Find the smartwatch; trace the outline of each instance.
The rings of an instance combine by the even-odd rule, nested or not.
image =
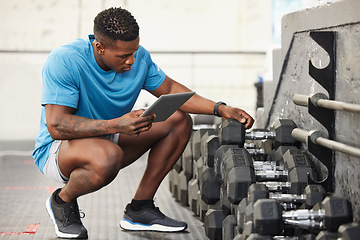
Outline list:
[[[221,117],[219,114],[218,110],[220,105],[226,105],[226,103],[220,101],[216,103],[214,107],[214,115],[220,117]]]

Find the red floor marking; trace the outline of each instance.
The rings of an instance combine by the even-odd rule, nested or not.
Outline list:
[[[37,231],[40,224],[38,223],[34,223],[36,224],[32,224],[28,225],[27,229],[23,232],[0,232],[0,236],[5,235],[20,235],[35,234]]]
[[[47,190],[48,193],[52,193],[58,188],[54,187],[38,186],[11,186],[9,187],[5,187],[6,190],[36,190],[43,189]]]
[[[35,234],[37,230],[38,229],[40,224],[38,223],[34,223],[36,224],[30,224],[25,231],[26,232],[22,232],[25,234]]]

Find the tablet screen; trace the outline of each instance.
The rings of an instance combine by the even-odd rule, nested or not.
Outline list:
[[[141,115],[141,116],[145,116],[151,114],[155,114],[156,116],[154,122],[159,122],[164,121],[169,117],[177,110],[191,97],[196,93],[194,92],[184,92],[186,93],[182,93],[170,94],[162,95],[147,109]]]

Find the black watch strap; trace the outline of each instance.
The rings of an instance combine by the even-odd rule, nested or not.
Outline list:
[[[218,110],[220,105],[226,105],[226,103],[220,101],[216,103],[214,107],[214,115],[220,117],[221,117],[219,114]]]

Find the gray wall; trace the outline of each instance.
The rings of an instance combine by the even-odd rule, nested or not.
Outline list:
[[[78,0],[13,0],[9,1],[0,1],[0,6],[2,42],[0,48],[0,140],[34,140],[39,126],[41,87],[41,70],[49,51],[78,38],[86,38],[87,34],[92,33],[92,22],[97,13],[106,8],[114,6],[121,6],[131,11],[140,25],[141,44],[151,52],[178,51],[224,51],[228,52],[241,51],[266,51],[271,44],[271,1],[264,3],[260,0],[253,0],[250,6],[247,0],[230,0],[225,2],[218,0],[181,1],[147,0],[96,0],[92,1]],[[195,90],[200,94],[215,100],[221,100],[244,109],[254,116],[256,100],[256,90],[253,85],[257,80],[257,75],[264,67],[265,55],[219,54],[181,54],[153,54],[153,58],[169,76]],[[136,109],[152,102],[154,98],[145,92],[136,104]],[[253,31],[249,33],[249,23],[253,23]]]
[[[314,65],[320,68],[326,67],[329,61],[329,57],[321,47],[310,38],[309,32],[314,30],[323,31],[336,31],[336,37],[336,87],[335,100],[351,103],[360,104],[360,70],[359,66],[360,58],[360,16],[357,11],[360,7],[360,0],[348,0],[327,6],[293,13],[285,16],[282,22],[282,48],[274,52],[274,82],[266,82],[264,91],[265,103],[264,109],[258,110],[259,119],[258,124],[265,126],[267,121],[269,126],[278,118],[292,118],[300,128],[308,130],[321,130],[326,131],[320,123],[308,114],[308,109],[294,104],[292,100],[293,95],[297,93],[307,95],[319,92],[328,93],[316,81],[309,76],[308,60],[312,60]],[[351,200],[354,212],[355,220],[359,220],[360,206],[360,159],[339,152],[335,152],[334,164],[336,169],[334,174],[335,182],[335,195],[347,197]],[[334,140],[356,147],[360,149],[360,114],[337,111],[335,117]],[[276,95],[275,88],[279,88]]]

